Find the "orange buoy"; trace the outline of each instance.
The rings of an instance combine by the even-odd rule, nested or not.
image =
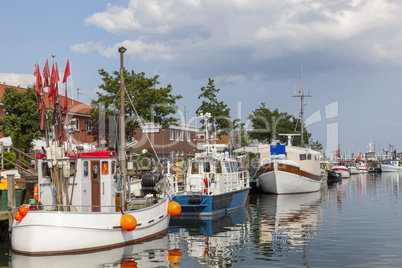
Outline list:
[[[14,218],[16,221],[20,221],[24,218],[23,217],[20,213],[16,213],[18,214],[15,214]]]
[[[121,222],[120,223],[122,228],[126,231],[132,231],[136,228],[137,224],[137,221],[135,217],[129,214],[123,214],[121,218]]]
[[[170,201],[172,202],[169,202],[168,209],[169,214],[173,216],[178,216],[181,212],[181,208],[180,204],[174,201]]]
[[[25,207],[20,207],[18,210],[22,217],[23,217],[28,213],[28,209]]]
[[[38,202],[39,198],[38,197],[38,184],[36,184],[34,190],[34,198],[35,202]]]

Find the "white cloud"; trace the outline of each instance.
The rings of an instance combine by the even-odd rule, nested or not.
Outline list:
[[[123,44],[128,49],[126,53],[145,60],[156,60],[169,61],[173,68],[184,69],[185,72],[201,73],[200,67],[205,72],[213,72],[220,77],[236,77],[235,73],[224,73],[221,63],[231,66],[243,66],[252,80],[256,73],[272,71],[273,60],[282,59],[281,64],[288,65],[300,64],[300,58],[320,57],[317,62],[326,62],[326,69],[338,63],[352,63],[372,64],[382,60],[388,60],[402,64],[402,53],[399,49],[402,33],[399,29],[402,20],[400,16],[402,4],[389,0],[344,0],[332,1],[302,0],[268,1],[224,0],[220,1],[178,0],[131,0],[127,7],[108,4],[104,12],[94,14],[85,20],[86,24],[98,27],[118,36],[124,35],[124,40],[111,45],[94,42],[73,45],[70,49],[82,53],[88,53],[95,51],[106,57],[116,56],[115,50]],[[322,71],[322,66],[317,66],[317,70]]]
[[[6,73],[0,73],[0,83],[12,86],[19,86],[23,88],[27,88],[28,86],[32,86],[35,82],[35,78],[33,74],[24,74]]]

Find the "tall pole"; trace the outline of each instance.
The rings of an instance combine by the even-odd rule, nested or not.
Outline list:
[[[125,133],[124,114],[125,116],[124,107],[124,75],[123,58],[123,54],[126,50],[126,48],[122,47],[121,46],[118,50],[120,54],[120,72],[121,78],[120,101],[120,167],[122,175],[122,176],[123,193],[121,197],[122,207],[123,210],[125,208],[126,200],[126,172],[125,139]]]
[[[313,97],[310,94],[306,95],[304,95],[304,91],[299,91],[299,94],[292,96],[295,97],[299,97],[301,100],[301,108],[299,116],[300,116],[301,120],[301,147],[304,147],[304,106],[308,105],[304,103],[304,98],[307,97]]]

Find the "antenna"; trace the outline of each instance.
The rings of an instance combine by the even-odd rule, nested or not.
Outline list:
[[[80,93],[80,89],[78,87],[77,90],[77,100],[79,103],[79,95],[83,95],[83,93]]]
[[[311,96],[309,91],[308,95],[304,95],[303,86],[303,65],[301,70],[302,82],[302,88],[303,89],[299,90],[298,94],[297,94],[292,97],[297,97],[301,99],[301,109],[299,115],[301,119],[301,147],[304,147],[304,110],[304,106],[308,105],[306,104],[308,103],[304,103],[304,98],[307,97],[313,97]]]

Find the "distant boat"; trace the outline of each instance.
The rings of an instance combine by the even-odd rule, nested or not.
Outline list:
[[[348,178],[350,177],[350,173],[347,167],[342,165],[338,165],[336,166],[332,166],[331,169],[333,171],[338,172],[342,174],[342,178]]]
[[[358,168],[355,166],[349,166],[348,169],[351,175],[359,174],[360,173]]]
[[[342,180],[342,174],[339,172],[334,171],[331,169],[327,171],[328,175],[327,182],[328,184],[340,181]]]
[[[399,161],[395,160],[388,160],[386,164],[381,164],[381,171],[384,172],[395,172],[400,171],[402,170],[402,166],[399,165]]]

